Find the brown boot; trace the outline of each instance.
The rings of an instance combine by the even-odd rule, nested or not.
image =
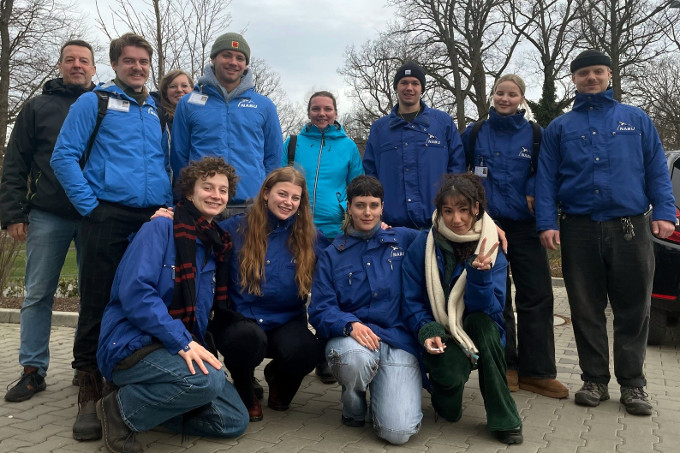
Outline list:
[[[567,398],[569,394],[569,389],[556,379],[552,378],[543,379],[520,377],[519,380],[519,389],[530,391],[545,396],[558,399]]]
[[[113,453],[140,453],[144,450],[141,445],[136,439],[136,432],[131,430],[125,423],[122,418],[117,398],[118,390],[115,390],[99,400],[96,404],[96,411],[102,424],[105,446]]]
[[[508,387],[511,392],[515,392],[519,390],[518,377],[518,371],[513,369],[508,369],[506,373],[506,377],[508,382]]]
[[[78,379],[80,386],[79,388],[78,401],[79,410],[73,428],[73,438],[79,441],[98,440],[102,438],[102,427],[96,413],[96,402],[101,398],[103,385],[101,373],[96,369],[90,371],[78,370]]]

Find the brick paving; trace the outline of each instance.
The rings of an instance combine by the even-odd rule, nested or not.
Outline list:
[[[251,424],[245,434],[238,439],[228,440],[189,437],[183,441],[180,436],[158,430],[139,434],[139,439],[147,452],[186,452],[199,453],[236,452],[349,452],[379,452],[396,450],[451,453],[456,452],[539,452],[543,453],[676,452],[680,443],[680,353],[676,345],[680,344],[680,328],[669,329],[664,346],[648,347],[645,371],[648,381],[647,389],[654,406],[652,417],[637,417],[627,414],[618,401],[620,393],[614,381],[610,386],[611,399],[594,408],[575,406],[572,395],[580,386],[580,373],[564,287],[555,287],[555,314],[568,319],[566,323],[555,327],[558,378],[570,388],[572,394],[567,400],[555,400],[524,391],[512,393],[524,423],[524,444],[517,446],[506,446],[494,440],[485,425],[485,413],[475,371],[465,388],[463,417],[457,424],[435,419],[428,394],[423,392],[423,423],[420,432],[403,447],[392,446],[378,439],[368,425],[363,428],[349,428],[341,424],[340,388],[337,384],[324,385],[312,375],[306,377],[288,412],[276,412],[264,407],[264,421]],[[102,442],[76,442],[70,434],[76,413],[77,388],[71,385],[72,371],[70,367],[74,331],[72,327],[74,315],[64,315],[55,320],[60,326],[53,328],[50,347],[52,356],[46,390],[21,403],[0,402],[0,452],[57,453],[106,451]],[[19,335],[16,311],[0,311],[0,382],[5,385],[17,378],[20,370],[17,362]],[[258,367],[255,374],[263,381],[263,367]]]

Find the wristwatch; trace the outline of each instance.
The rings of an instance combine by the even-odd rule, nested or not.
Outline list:
[[[350,336],[353,330],[352,323],[350,322],[348,322],[343,329],[343,334],[348,337]]]

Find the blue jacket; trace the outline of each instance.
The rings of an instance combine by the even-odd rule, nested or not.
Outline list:
[[[264,273],[261,284],[261,290],[262,296],[257,296],[242,288],[240,281],[240,269],[239,254],[243,246],[244,238],[244,231],[247,226],[246,216],[242,214],[230,218],[220,223],[221,228],[230,233],[233,243],[233,251],[230,258],[230,274],[229,297],[236,310],[248,318],[256,321],[261,328],[266,331],[285,324],[294,319],[306,317],[305,298],[300,298],[295,280],[295,265],[294,258],[288,247],[287,242],[297,216],[292,216],[284,222],[269,213],[269,219],[270,225],[273,229],[268,236],[267,249],[265,259]],[[325,239],[321,234],[317,242],[324,243]]]
[[[192,341],[192,337],[180,320],[171,318],[168,311],[174,292],[175,245],[172,219],[158,218],[143,225],[127,249],[117,269],[111,292],[111,298],[103,314],[97,354],[98,366],[105,378],[109,379],[117,363],[139,349],[150,344],[154,339],[159,340],[170,353],[175,354]],[[194,334],[197,342],[202,343],[213,301],[215,264],[212,252],[206,257],[206,250],[197,239],[196,256],[197,273],[196,278],[196,324]]]
[[[346,207],[346,187],[353,178],[364,173],[360,155],[356,144],[348,137],[340,124],[329,125],[322,131],[310,123],[304,126],[297,137],[294,166],[305,174],[315,224],[324,234],[328,238],[333,238],[341,234],[341,227]],[[288,166],[288,149],[289,137],[284,144],[284,150],[281,166]]]
[[[466,155],[473,155],[470,161],[474,167],[484,167],[488,169],[487,177],[482,179],[486,194],[489,214],[494,219],[529,220],[535,218],[527,206],[526,195],[534,196],[535,175],[531,172],[531,161],[533,149],[533,129],[522,113],[506,116],[500,115],[492,108],[487,119],[479,129],[474,151],[469,148],[469,140],[473,125],[472,123],[462,134],[462,140]]]
[[[140,208],[171,204],[170,179],[166,166],[167,160],[161,146],[161,128],[155,105],[149,96],[141,107],[112,81],[94,88],[110,93],[109,109],[103,119],[84,170],[80,168],[79,161],[85,150],[96,123],[98,108],[98,98],[93,92],[85,93],[72,105],[59,134],[50,163],[58,179],[72,203],[81,215],[89,215],[101,200],[118,203],[126,206]],[[117,101],[121,106],[112,105]]]
[[[192,160],[198,160],[206,156],[220,156],[233,166],[240,177],[236,195],[232,201],[239,203],[256,196],[267,174],[280,166],[283,140],[278,116],[275,105],[266,97],[257,93],[254,88],[252,74],[248,71],[237,88],[227,95],[216,79],[211,65],[209,65],[193,91],[182,98],[177,105],[171,132],[172,154],[171,158],[173,171],[175,175]],[[208,98],[203,105],[190,100],[197,98],[200,94]]]
[[[505,300],[507,269],[507,260],[503,252],[499,251],[494,265],[490,271],[482,271],[472,268],[468,259],[465,263],[460,262],[454,271],[449,284],[453,285],[466,268],[467,276],[464,297],[465,309],[463,317],[475,312],[483,312],[492,318],[498,326],[502,344],[505,345],[505,325],[503,315]],[[413,242],[407,252],[403,267],[403,293],[402,310],[409,330],[417,340],[420,329],[426,324],[434,320],[425,282],[425,250],[428,231],[423,231]],[[441,249],[435,244],[440,279],[444,280],[444,259]]]
[[[652,216],[653,220],[675,221],[675,207],[671,184],[663,148],[656,130],[650,118],[640,108],[620,103],[613,99],[613,93],[611,89],[597,94],[577,93],[572,111],[553,120],[545,131],[542,142],[536,185],[536,213],[538,230],[557,230],[557,204],[561,204],[562,212],[574,215],[588,215],[593,221],[605,221],[644,213],[652,203],[654,210]]]
[[[421,229],[430,227],[434,206],[433,202],[442,175],[446,173],[461,173],[466,171],[464,152],[458,131],[451,117],[445,112],[429,108],[421,101],[423,112],[415,118],[413,122],[408,123],[397,114],[398,104],[393,108],[390,114],[379,119],[373,123],[365,150],[363,162],[366,174],[377,177],[385,188],[384,206],[384,221],[393,226],[402,226]]]
[[[309,320],[321,337],[328,338],[344,336],[343,330],[347,323],[360,322],[367,325],[383,341],[391,346],[405,350],[415,355],[418,353],[417,343],[407,330],[403,315],[400,310],[401,300],[401,270],[406,250],[417,235],[416,231],[404,228],[394,228],[386,230],[379,229],[372,238],[365,240],[343,235],[336,237],[332,245],[321,252],[317,264],[309,309]]]

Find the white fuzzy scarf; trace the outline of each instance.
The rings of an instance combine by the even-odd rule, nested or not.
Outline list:
[[[467,272],[465,269],[456,282],[449,295],[448,301],[446,301],[437,263],[434,236],[434,228],[432,228],[427,236],[425,259],[425,276],[428,295],[435,320],[446,328],[467,355],[471,358],[471,354],[477,355],[478,351],[474,343],[463,329],[462,320],[465,307],[464,296]],[[482,239],[486,238],[485,253],[498,241],[498,234],[495,224],[488,214],[484,213],[483,217],[475,223],[470,231],[464,235],[459,235],[450,230],[440,217],[437,223],[437,231],[445,238],[453,242],[459,243],[479,241],[474,254],[478,254]],[[498,250],[496,249],[491,258],[492,267],[495,262]],[[432,218],[433,224],[437,220],[434,212]]]

